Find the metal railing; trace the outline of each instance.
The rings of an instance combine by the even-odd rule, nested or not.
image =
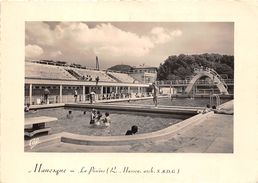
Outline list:
[[[190,82],[190,80],[164,80],[160,81],[157,81],[157,85],[188,85]],[[210,81],[206,80],[200,80],[196,81],[196,84],[203,85],[208,85],[213,84]],[[221,79],[221,81],[225,82],[227,84],[234,84],[234,80],[232,79]]]
[[[219,94],[212,94],[214,95],[210,95],[210,106],[213,106],[214,102],[214,98],[216,102],[215,106],[220,106],[221,102]]]
[[[86,94],[83,96],[84,95],[79,95],[78,94],[76,102],[74,95],[63,95],[61,100],[60,95],[52,95],[48,96],[48,100],[46,102],[43,96],[38,96],[40,95],[34,96],[32,96],[31,100],[31,104],[34,105],[48,104],[61,103],[69,103],[78,102],[76,103],[90,102],[90,94]],[[135,92],[137,93],[115,93],[97,94],[93,95],[93,102],[97,102],[105,100],[128,99],[139,98],[149,97],[153,96],[151,92],[145,92],[139,93]],[[24,100],[24,104],[26,104],[30,103],[30,98],[29,96],[25,96]]]

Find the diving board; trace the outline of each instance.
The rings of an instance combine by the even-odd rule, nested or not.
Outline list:
[[[57,121],[57,118],[45,116],[40,116],[38,117],[33,117],[25,118],[25,125],[29,125],[38,124],[51,122],[53,121]]]

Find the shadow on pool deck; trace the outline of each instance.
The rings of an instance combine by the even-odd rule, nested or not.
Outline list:
[[[217,114],[210,112],[209,114],[199,115],[201,120],[193,120],[191,123],[191,119],[196,118],[195,116],[186,120],[185,125],[180,127],[181,124],[172,128],[168,126],[167,130],[171,129],[175,131],[171,133],[163,136],[162,135],[157,138],[149,138],[142,140],[125,141],[126,143],[117,144],[112,142],[111,144],[99,143],[101,144],[95,143],[94,138],[92,143],[82,143],[86,138],[80,139],[80,136],[73,134],[63,138],[67,140],[61,140],[62,138],[57,135],[48,138],[53,138],[50,142],[46,137],[39,140],[46,141],[45,145],[38,145],[31,149],[27,146],[24,151],[43,152],[165,152],[188,153],[233,153],[233,115]],[[233,111],[233,100],[222,105],[220,109],[228,111]],[[130,136],[131,139],[141,137],[139,134],[134,136]],[[112,141],[112,139],[117,137],[109,137],[108,142]],[[122,136],[122,140],[128,137]],[[68,134],[63,133],[65,137]],[[105,137],[98,137],[103,138],[105,142]],[[79,139],[79,143],[75,141]],[[85,145],[78,145],[83,144]]]

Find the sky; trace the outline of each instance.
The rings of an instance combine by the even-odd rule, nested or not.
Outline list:
[[[25,27],[25,54],[26,60],[35,60],[44,59],[65,61],[69,63],[76,63],[90,67],[95,67],[96,56],[98,56],[99,64],[101,69],[106,69],[117,64],[125,64],[133,66],[145,65],[158,67],[162,63],[171,55],[188,54],[216,53],[221,54],[234,55],[234,23],[230,22],[45,22],[35,21],[33,22],[26,22]]]

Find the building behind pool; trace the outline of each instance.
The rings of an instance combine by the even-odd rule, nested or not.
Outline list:
[[[144,97],[151,95],[151,89],[149,83],[155,81],[157,73],[155,68],[155,73],[144,82],[144,81],[138,79],[142,72],[131,74],[105,70],[100,70],[88,68],[75,64],[68,65],[64,62],[57,62],[45,60],[39,61],[25,61],[25,103],[36,104],[40,104],[43,100],[43,89],[48,88],[50,92],[49,97],[49,103],[66,103],[74,101],[74,92],[76,89],[78,93],[78,97],[77,101],[88,101],[91,92],[95,92],[95,99],[97,100],[110,99]],[[99,81],[95,81],[97,77]]]
[[[65,103],[74,102],[74,91],[77,90],[78,94],[77,102],[89,101],[90,95],[93,91],[95,93],[94,98],[96,100],[102,100],[121,99],[151,97],[152,95],[152,90],[151,83],[156,82],[160,89],[160,92],[166,94],[184,94],[191,81],[190,79],[186,80],[156,81],[157,77],[157,67],[145,66],[133,67],[133,69],[128,72],[119,72],[115,71],[94,69],[85,67],[78,64],[72,64],[68,65],[67,62],[46,60],[42,60],[38,61],[25,61],[25,103],[34,104],[41,104],[44,99],[43,92],[46,87],[49,90],[48,103]],[[217,93],[222,92],[215,87],[216,83],[211,83],[209,76],[208,79],[198,78],[191,90],[192,94],[199,95],[197,94],[208,95],[211,91]],[[226,85],[229,92],[228,94],[233,94],[233,81],[225,80]]]

